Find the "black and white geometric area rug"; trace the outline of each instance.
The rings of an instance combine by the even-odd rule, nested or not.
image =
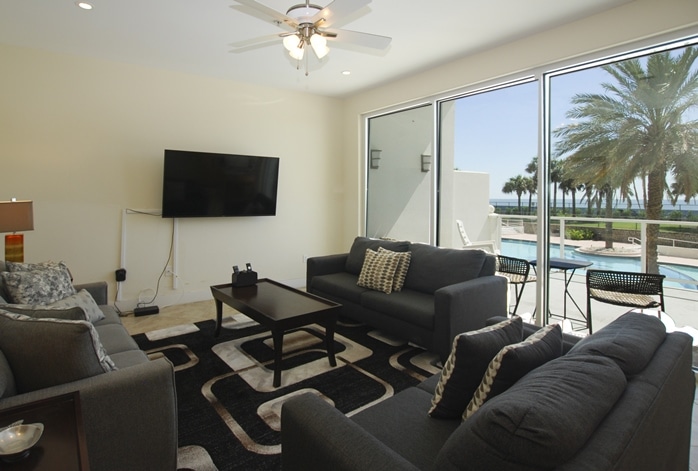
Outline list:
[[[162,353],[175,365],[178,406],[179,444],[179,469],[200,471],[253,470],[279,470],[281,465],[280,414],[283,401],[306,392],[316,394],[349,416],[390,397],[440,371],[435,355],[396,339],[388,337],[366,326],[339,321],[335,334],[336,367],[330,367],[324,346],[324,328],[315,324],[284,334],[283,369],[280,388],[273,388],[273,343],[270,332],[240,313],[224,319],[221,336],[214,338],[215,321],[211,320],[135,335],[138,346],[149,354]]]

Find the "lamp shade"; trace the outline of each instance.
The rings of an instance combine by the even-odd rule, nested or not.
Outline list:
[[[304,55],[304,49],[302,46],[293,49],[289,51],[289,54],[292,58],[301,61]]]
[[[291,52],[295,49],[302,48],[302,40],[297,34],[292,34],[284,37],[282,42],[287,51]]]
[[[311,45],[318,59],[322,59],[324,57],[329,53],[329,49],[327,46],[327,42],[326,38],[318,34],[313,34],[310,39]]]
[[[27,231],[34,229],[33,220],[33,201],[0,201],[0,233]]]

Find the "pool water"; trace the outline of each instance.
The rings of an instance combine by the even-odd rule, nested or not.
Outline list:
[[[584,260],[594,262],[591,268],[596,269],[635,272],[640,272],[641,263],[639,257],[607,257],[576,252],[572,246],[565,246],[565,258],[576,260]],[[666,276],[665,286],[670,287],[698,290],[698,267],[673,264],[660,264],[660,273]],[[501,245],[501,251],[502,255],[531,260],[536,259],[536,243],[532,241],[507,240],[503,239]],[[551,244],[550,257],[559,257],[559,244]],[[694,283],[682,282],[682,280],[690,281]],[[582,272],[581,268],[578,272]]]

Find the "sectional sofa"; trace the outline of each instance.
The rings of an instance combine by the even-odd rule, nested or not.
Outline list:
[[[393,335],[412,342],[439,355],[443,362],[448,355],[453,338],[459,333],[483,327],[489,317],[507,314],[507,279],[495,275],[495,256],[480,250],[470,250],[441,248],[421,243],[356,237],[348,253],[308,258],[307,264],[306,291],[343,304],[342,316],[371,325]],[[382,250],[409,256],[400,286],[382,290],[380,284],[372,288],[361,286],[360,277],[368,271],[365,262],[367,252]]]
[[[76,293],[90,292],[95,319],[84,321],[84,307],[47,307],[7,303],[11,298],[2,282],[6,264],[0,260],[0,411],[54,396],[79,391],[90,467],[91,471],[173,471],[177,465],[177,406],[173,364],[163,357],[152,360],[139,348],[123,326],[116,310],[108,304],[106,281],[74,286]],[[108,358],[108,367],[106,357],[100,357],[100,344]]]
[[[430,416],[438,393],[443,372],[349,418],[316,395],[305,394],[285,402],[282,412],[282,458],[284,471],[341,470],[474,470],[529,471],[542,469],[572,471],[590,470],[599,471],[688,470],[695,378],[692,369],[692,338],[684,333],[667,333],[658,318],[630,312],[585,339],[565,336],[558,356],[532,369],[499,394],[487,400],[468,417],[438,418]],[[491,375],[493,358],[468,409],[478,394],[495,387]],[[522,345],[536,334],[537,327],[524,324]],[[517,350],[508,345],[509,353]]]

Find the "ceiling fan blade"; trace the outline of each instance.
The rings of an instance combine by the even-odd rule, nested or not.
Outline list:
[[[266,6],[254,0],[235,0],[242,5],[251,8],[261,15],[261,19],[269,20],[273,23],[285,29],[294,30],[297,28],[298,24],[294,19],[284,14]],[[239,9],[237,5],[232,5],[231,8],[236,9],[245,13],[252,14],[242,9]]]
[[[327,32],[333,35],[325,35],[328,40],[377,49],[384,49],[388,47],[393,39],[389,37],[341,29],[333,30]]]
[[[229,44],[229,46],[235,48],[235,49],[230,52],[243,52],[246,50],[259,47],[262,47],[273,44],[278,44],[281,37],[284,33],[279,34],[267,35],[255,38],[234,42]]]
[[[329,27],[337,21],[369,4],[372,0],[335,0],[315,15],[310,21],[318,27],[323,28]]]

